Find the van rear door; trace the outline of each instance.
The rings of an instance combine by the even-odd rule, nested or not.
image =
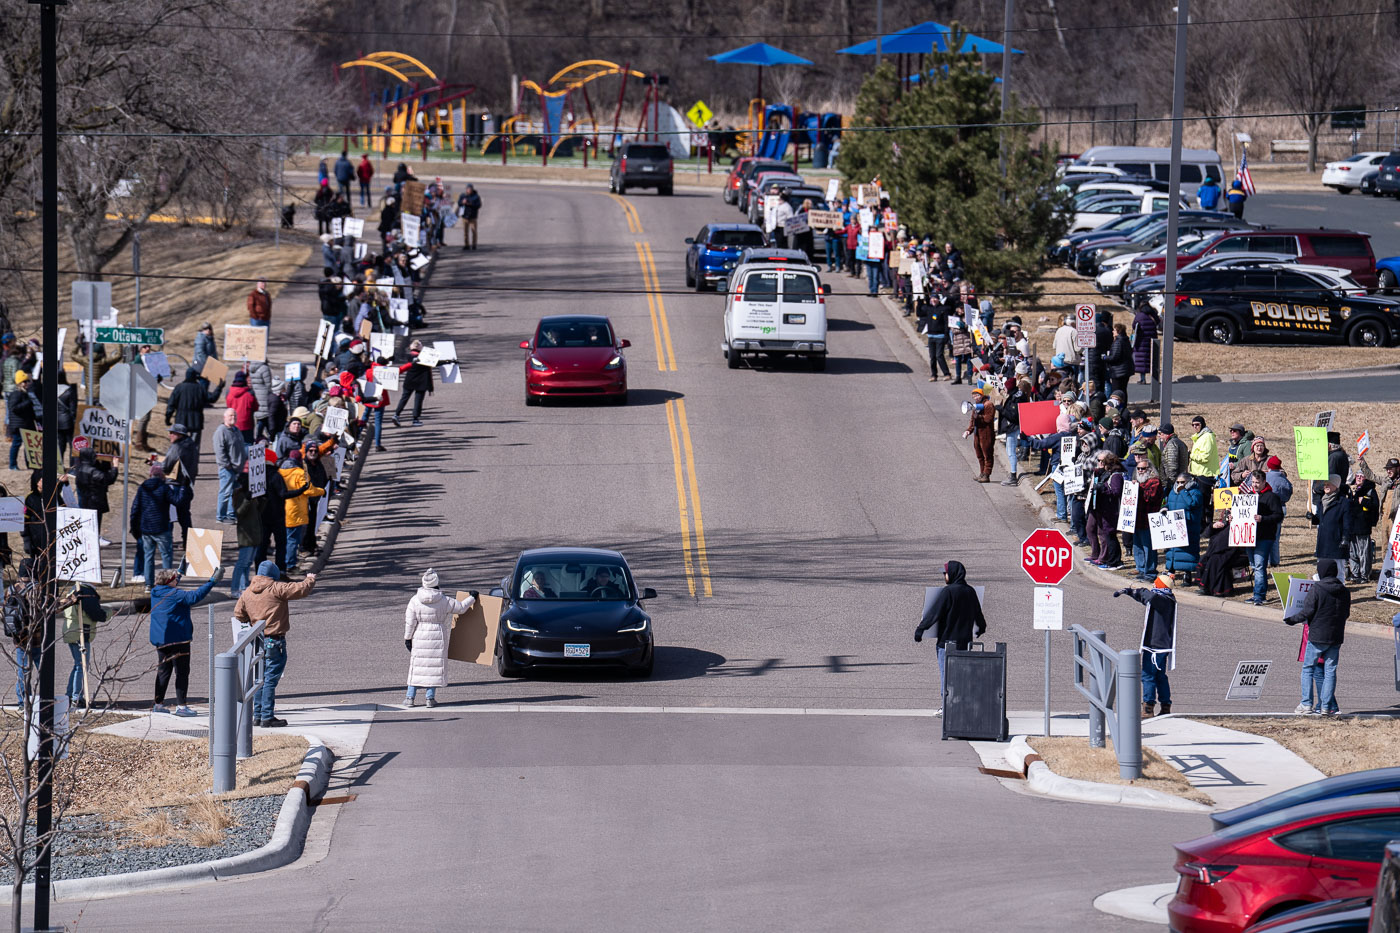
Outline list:
[[[781,273],[776,269],[754,269],[744,273],[734,292],[731,305],[731,328],[730,339],[747,340],[775,339],[778,327],[779,287]]]
[[[777,336],[779,340],[799,342],[824,342],[826,338],[826,320],[824,299],[820,292],[817,276],[810,271],[785,269],[780,271],[782,296]]]

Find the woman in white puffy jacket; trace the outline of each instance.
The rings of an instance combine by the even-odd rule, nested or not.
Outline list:
[[[414,706],[418,686],[426,688],[426,706],[436,707],[436,688],[446,686],[447,653],[454,617],[470,608],[476,601],[478,592],[470,590],[470,598],[463,603],[441,592],[437,573],[431,568],[422,576],[422,585],[408,603],[405,615],[405,645],[411,655],[405,706]]]

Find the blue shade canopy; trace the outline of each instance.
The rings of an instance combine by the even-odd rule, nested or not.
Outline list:
[[[951,27],[932,21],[927,21],[884,36],[880,41],[881,54],[899,54],[904,53],[923,54],[948,51],[948,38],[951,33]],[[1003,45],[988,39],[968,33],[964,37],[959,53],[1001,54],[1006,49]],[[876,55],[876,40],[873,39],[837,50],[839,54]],[[1022,50],[1011,48],[1013,54],[1024,54]]]
[[[812,65],[813,62],[766,43],[755,43],[734,50],[710,56],[709,59],[717,62],[763,66],[786,65]]]

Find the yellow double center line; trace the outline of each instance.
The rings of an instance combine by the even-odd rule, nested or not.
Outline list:
[[[683,561],[690,595],[713,596],[693,445],[683,398],[667,400],[665,406],[672,456],[681,531]],[[657,354],[658,372],[676,372],[677,364],[654,257],[648,240],[638,239],[634,243],[643,277]],[[642,224],[634,206],[621,196],[609,194],[622,207],[630,233],[642,234]]]

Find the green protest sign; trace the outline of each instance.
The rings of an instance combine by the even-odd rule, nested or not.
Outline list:
[[[1296,426],[1295,431],[1295,451],[1299,478],[1305,480],[1327,480],[1328,474],[1327,427],[1310,427]]]

